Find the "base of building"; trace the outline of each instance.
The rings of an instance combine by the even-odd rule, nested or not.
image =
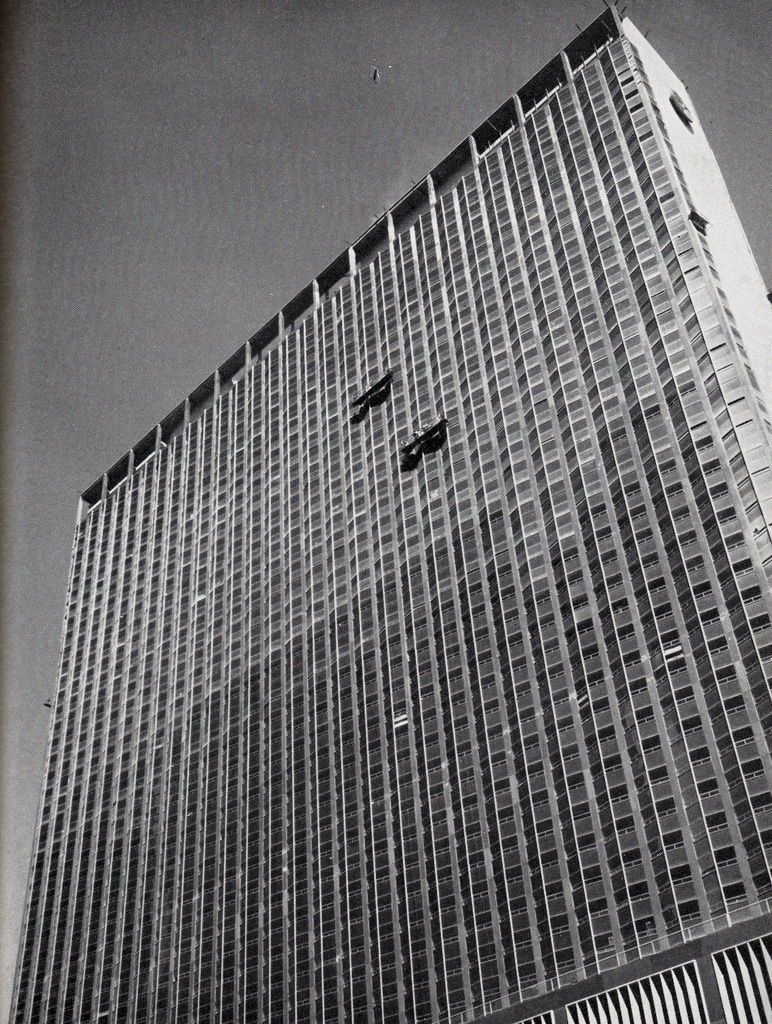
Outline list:
[[[452,1024],[755,1024],[772,1022],[772,914],[766,914],[734,925],[569,984],[565,984],[551,992],[502,1008],[489,1005],[477,1013],[455,1018]]]

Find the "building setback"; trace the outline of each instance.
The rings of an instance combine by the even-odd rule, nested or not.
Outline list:
[[[772,334],[772,309],[687,92],[634,27],[606,11],[84,495],[74,543],[59,680],[12,1014],[14,1022],[344,1024],[470,1022],[742,1024],[769,1019],[772,966],[772,595],[772,430],[756,379]]]

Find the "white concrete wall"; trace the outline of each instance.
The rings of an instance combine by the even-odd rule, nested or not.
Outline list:
[[[763,281],[717,163],[685,87],[629,19],[623,19],[623,30],[638,51],[661,113],[676,157],[697,211],[708,220],[707,239],[724,290],[768,409],[772,410],[772,306],[766,297],[768,288]],[[683,123],[669,102],[672,91],[677,92],[693,115],[692,133]],[[760,182],[759,187],[768,188],[768,182]]]

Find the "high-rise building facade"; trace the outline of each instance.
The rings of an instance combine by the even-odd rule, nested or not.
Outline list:
[[[15,1022],[263,1022],[267,1024],[422,1024],[426,1022],[762,1022],[770,1011],[772,874],[772,430],[756,379],[772,336],[772,310],[687,93],[635,28],[607,11],[83,495],[74,547],[49,757],[16,987]]]

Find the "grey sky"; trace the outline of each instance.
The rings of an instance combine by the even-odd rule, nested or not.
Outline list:
[[[77,496],[421,177],[602,10],[601,0],[436,0],[343,0],[161,3],[154,0],[40,0],[19,5],[8,62],[10,79],[11,340],[6,359],[5,496],[2,765],[0,1021],[7,1013],[48,730],[46,700],[54,690],[62,612]],[[768,175],[771,159],[772,66],[766,7],[760,0],[690,0],[669,4],[630,0],[627,12],[686,84],[717,156],[763,274],[772,286],[772,247]],[[379,86],[370,80],[372,62],[382,69]]]

